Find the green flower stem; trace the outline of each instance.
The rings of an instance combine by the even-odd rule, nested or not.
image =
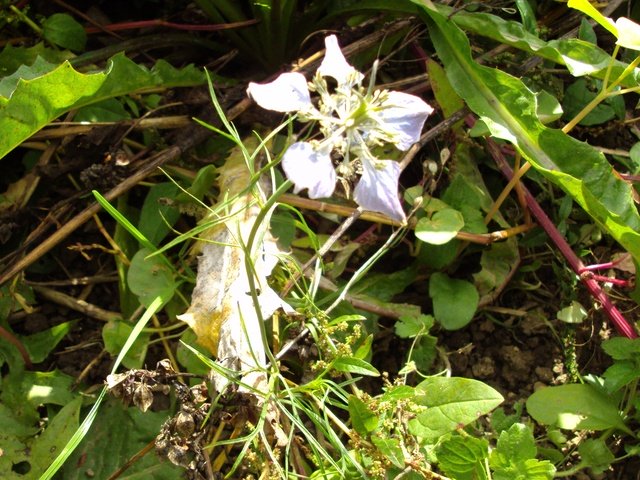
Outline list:
[[[20,20],[26,24],[40,36],[42,35],[42,28],[35,23],[26,15],[23,12],[13,5],[10,5],[9,8]]]
[[[602,90],[568,123],[562,128],[563,133],[567,133],[570,131],[600,103],[609,97],[635,90],[633,89],[629,89],[622,91],[614,91],[622,81],[622,80],[632,73],[635,68],[640,64],[640,56],[627,66],[627,67],[614,82],[607,86],[606,83],[607,78],[605,78],[605,83]]]
[[[264,204],[255,219],[246,244],[245,263],[252,301],[254,306],[259,323],[264,344],[268,345],[267,333],[264,324],[255,282],[255,273],[252,261],[252,253],[258,230],[262,226],[263,222],[268,220],[267,215],[271,213],[272,208],[277,202],[280,196],[292,187],[294,183],[289,180],[285,180],[273,193]],[[266,353],[272,366],[277,366],[277,362],[270,348],[265,348]]]

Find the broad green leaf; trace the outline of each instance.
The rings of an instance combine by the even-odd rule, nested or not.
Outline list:
[[[455,237],[465,224],[463,216],[459,211],[450,208],[435,212],[431,218],[424,217],[418,220],[415,230],[416,237],[424,242],[437,245],[445,244]]]
[[[610,20],[605,17],[587,0],[569,0],[567,5],[571,8],[577,9],[590,17],[597,22],[615,36],[618,37],[618,33],[617,29]]]
[[[596,474],[600,474],[610,468],[611,464],[615,461],[615,457],[602,438],[590,438],[579,443],[578,450],[581,458],[581,462],[584,466],[588,466]]]
[[[415,394],[415,389],[407,385],[391,385],[380,397],[380,402],[393,402],[395,403],[401,400],[413,398]]]
[[[152,244],[156,245],[160,244],[180,215],[178,208],[167,203],[166,200],[172,200],[176,198],[180,192],[178,186],[170,182],[164,182],[152,186],[147,194],[144,201],[139,220],[138,229]]]
[[[546,41],[527,31],[520,23],[503,19],[495,15],[481,12],[471,12],[458,11],[453,15],[453,8],[439,3],[435,8],[440,13],[451,20],[457,26],[478,35],[484,36],[505,44],[536,55],[546,60],[550,60],[566,66],[570,73],[575,76],[590,75],[603,80],[607,74],[608,67],[612,64],[610,78],[617,78],[629,65],[616,60],[612,61],[611,55],[589,42],[577,39],[563,39]],[[622,80],[621,85],[628,87],[636,86],[635,74],[629,76]],[[636,68],[635,72],[640,71]]]
[[[42,421],[36,410],[40,405],[37,400],[29,397],[30,389],[26,389],[19,408],[13,407],[9,417],[6,416],[6,396],[0,406],[0,448],[3,452],[0,456],[0,477],[9,480],[14,480],[26,478],[38,478],[46,469],[71,436],[78,425],[79,412],[82,405],[82,397],[70,395],[64,407],[49,422],[39,435],[31,437],[41,429],[36,426]],[[28,425],[21,425],[18,409],[26,408],[34,412],[33,421]],[[65,387],[59,384],[55,388],[69,388],[70,384]],[[38,378],[30,376],[29,381]],[[38,385],[32,385],[34,391]],[[19,471],[29,475],[20,475]],[[46,400],[42,403],[52,403]],[[6,377],[3,382],[10,380]],[[40,397],[45,398],[46,394]]]
[[[104,99],[160,87],[165,88],[202,84],[205,80],[203,73],[192,66],[177,70],[166,62],[161,60],[150,70],[131,61],[121,52],[111,58],[105,70],[97,73],[84,74],[77,71],[67,62],[50,71],[34,78],[27,76],[17,82],[15,88],[8,92],[3,89],[0,98],[0,130],[3,134],[0,144],[0,159],[10,151],[53,120],[69,110],[81,107]]]
[[[365,436],[374,431],[378,426],[378,416],[370,409],[366,403],[354,395],[350,395],[348,402],[348,410],[354,430],[360,435]]]
[[[438,339],[431,335],[422,335],[417,342],[411,352],[411,360],[414,362],[416,369],[422,372],[429,372],[433,362],[438,355],[437,348]]]
[[[91,123],[96,122],[117,122],[123,120],[130,119],[131,117],[130,113],[125,109],[123,104],[118,99],[112,98],[108,98],[84,107],[80,108],[74,117],[74,122],[87,122]]]
[[[504,400],[501,394],[482,382],[471,379],[454,377],[430,377],[419,384],[415,389],[416,395],[414,400],[418,404],[429,408],[425,411],[418,414],[416,418],[409,421],[409,431],[413,434],[426,440],[431,441],[468,424],[476,420],[481,416],[489,412]]]
[[[332,363],[333,368],[337,371],[342,372],[368,376],[379,376],[380,372],[367,362],[361,359],[346,356],[335,359]]]
[[[98,410],[106,394],[107,390],[106,386],[102,388],[91,409],[85,417],[82,423],[74,433],[61,451],[56,452],[57,456],[44,473],[41,475],[40,480],[51,480],[86,435],[97,416]],[[134,339],[138,338],[143,329],[148,323],[153,315],[162,307],[162,301],[159,297],[142,315],[133,328],[131,337],[127,341],[118,355],[115,359],[111,373],[115,373],[119,367],[122,360],[134,343]]]
[[[488,479],[484,464],[489,455],[488,443],[487,440],[468,436],[464,437],[460,436],[452,436],[439,444],[436,450],[438,465],[444,472],[448,476],[457,479]]]
[[[42,34],[45,39],[55,45],[75,51],[82,51],[85,47],[87,38],[84,28],[73,17],[68,14],[62,13],[56,13],[47,18],[43,24]]]
[[[436,272],[431,277],[429,283],[429,294],[432,298],[433,304],[434,317],[446,330],[453,330],[461,328],[468,324],[475,314],[479,300],[478,292],[473,284],[463,280],[453,279],[442,273]]]
[[[69,332],[73,322],[64,322],[42,331],[26,337],[21,337],[21,341],[29,353],[32,362],[36,364],[44,361],[56,346]]]
[[[148,257],[152,253],[148,250],[144,248],[138,251],[134,256],[131,262],[127,276],[127,280],[130,290],[138,297],[141,304],[148,307],[157,297],[161,297],[166,304],[173,296],[177,287],[172,270],[163,259],[162,256],[156,256]]]
[[[490,418],[490,422],[493,429],[496,433],[500,433],[505,430],[508,430],[509,428],[520,420],[524,406],[522,402],[519,402],[514,405],[515,412],[508,415],[505,412],[504,408],[500,407],[493,411]]]
[[[398,468],[405,468],[405,461],[403,451],[400,445],[399,439],[395,438],[384,438],[379,436],[373,435],[370,440],[392,464]]]
[[[565,385],[545,387],[533,393],[526,402],[527,411],[537,422],[547,425],[555,425],[563,429],[578,430],[603,430],[611,428],[616,428],[631,434],[613,400],[590,385],[582,384],[569,384]]]
[[[631,339],[620,337],[614,337],[603,342],[602,347],[605,352],[615,360],[640,359],[640,339]]]
[[[434,318],[430,315],[421,315],[415,316],[401,316],[395,325],[395,332],[398,337],[403,338],[412,338],[421,334],[426,334],[430,330],[434,323]]]
[[[497,288],[503,285],[511,271],[515,267],[519,261],[518,241],[514,238],[510,238],[503,242],[494,243],[487,249],[483,250],[480,261],[481,268],[480,272],[473,274],[474,283],[478,291],[481,296],[489,294]]]
[[[614,393],[624,386],[629,384],[640,377],[640,369],[638,363],[630,360],[619,360],[609,367],[607,369],[602,375],[605,380],[604,385],[608,392]]]
[[[365,336],[361,336],[354,346],[357,346],[352,354],[356,358],[367,360],[371,359],[371,348],[373,344],[373,340],[374,336],[372,334]]]
[[[91,429],[87,432],[83,440],[62,468],[59,477],[68,480],[82,480],[92,476],[97,479],[106,479],[121,467],[137,452],[154,439],[169,416],[167,411],[149,411],[142,413],[136,407],[125,408],[119,400],[112,399],[105,402]],[[122,478],[129,478],[167,480],[180,478],[181,469],[168,462],[161,462],[154,454],[148,454],[131,465]]]
[[[557,313],[557,318],[562,321],[566,323],[571,323],[575,324],[580,323],[587,317],[587,313],[583,306],[578,302],[574,300],[570,305],[564,308]]]
[[[418,242],[419,247],[417,259],[420,263],[428,267],[432,270],[441,270],[452,264],[459,256],[460,241],[456,240],[453,240],[443,245],[439,245],[427,244],[423,242]]]
[[[375,273],[370,274],[357,283],[351,291],[352,295],[361,293],[378,299],[384,301],[390,301],[396,295],[402,292],[415,281],[417,270],[415,267],[409,267],[389,274]]]
[[[465,207],[473,207],[486,212],[491,208],[493,201],[487,190],[481,175],[477,168],[476,161],[471,158],[472,152],[467,148],[461,147],[460,151],[456,150],[454,160],[456,164],[456,171],[441,199],[447,203],[450,207],[461,211]]]
[[[35,79],[44,75],[56,68],[56,64],[51,63],[38,56],[32,64],[28,65],[21,65],[10,75],[4,76],[0,81],[0,100],[4,97],[9,98],[21,80],[23,81]]]
[[[442,109],[445,118],[447,118],[460,109],[464,108],[464,101],[458,95],[452,87],[447,77],[444,69],[434,60],[428,58],[426,65],[430,83],[435,97],[438,104]]]
[[[178,194],[177,199],[178,201],[193,202],[193,199],[202,200],[205,194],[210,191],[218,174],[217,169],[214,165],[206,165],[198,170],[195,178],[187,189],[187,193],[182,191]]]
[[[51,420],[44,432],[34,440],[30,447],[30,459],[31,469],[29,473],[31,478],[36,478],[43,474],[79,426],[80,408],[81,410],[83,400],[81,396],[77,396],[75,399],[63,407]]]
[[[27,424],[36,424],[40,417],[39,413],[35,410],[42,404],[65,405],[75,399],[75,394],[71,392],[74,379],[58,370],[47,372],[11,372],[2,379],[2,388],[0,392],[0,399],[3,404],[13,410],[14,418],[20,420],[24,419]],[[36,423],[32,422],[36,418]]]
[[[15,47],[8,43],[0,53],[0,79],[12,74],[21,67],[32,65],[39,58],[40,58],[55,66],[66,60],[68,60],[74,56],[71,52],[46,47],[42,41],[30,47]]]
[[[492,480],[550,480],[555,477],[556,469],[550,460],[546,460],[529,459],[524,461],[509,465],[502,469],[496,469],[493,473]],[[563,459],[562,454],[559,459]]]
[[[617,176],[603,154],[587,144],[574,139],[561,131],[545,127],[537,118],[535,96],[520,80],[500,70],[482,66],[473,61],[468,40],[464,33],[433,8],[423,5],[424,19],[428,25],[431,38],[453,86],[471,109],[483,119],[494,136],[511,142],[528,161],[549,180],[563,189],[583,208],[587,211],[600,227],[610,234],[636,258],[640,260],[640,216],[634,203],[631,187]]]
[[[581,21],[578,33],[578,38],[582,40],[586,41],[595,45],[597,45],[597,36],[593,27],[589,21],[584,17]]]
[[[201,357],[195,354],[194,351],[198,352],[202,355],[207,356],[209,353],[206,348],[198,344],[196,334],[190,329],[186,329],[180,337],[180,341],[177,346],[176,351],[176,358],[179,364],[183,366],[185,371],[198,375],[207,375],[211,369],[209,366],[202,362]]]
[[[490,456],[490,465],[494,471],[493,479],[498,480],[551,480],[555,473],[555,467],[548,461],[538,461],[536,457],[538,452],[532,430],[524,424],[515,423],[508,430],[501,433],[497,443],[497,447],[492,452]]]
[[[11,407],[0,402],[0,448],[4,448],[3,442],[12,442],[14,438],[19,441],[19,439],[24,439],[32,436],[38,433],[39,429],[37,425],[37,416],[34,415],[26,421],[16,417],[15,413]],[[0,456],[0,472],[2,472],[2,456]]]
[[[0,478],[7,480],[18,480],[23,479],[26,477],[20,473],[23,469],[27,472],[31,467],[29,462],[28,447],[20,439],[8,431],[2,429],[0,432],[0,448],[4,454],[0,456]],[[0,412],[0,429],[5,423]]]
[[[112,355],[118,355],[122,350],[133,330],[133,326],[123,321],[110,321],[102,328],[102,336],[106,350]],[[142,368],[146,356],[150,334],[140,334],[136,339],[132,349],[127,352],[122,362],[124,366],[130,369],[137,369]]]
[[[516,7],[517,7],[519,12],[522,19],[522,24],[527,31],[537,36],[537,22],[534,10],[531,4],[530,0],[515,0]]]
[[[564,118],[568,121],[574,117],[597,96],[597,93],[590,88],[586,79],[580,78],[566,88],[563,100]],[[587,115],[579,122],[580,125],[587,126],[599,125],[615,118],[624,118],[624,101],[622,96],[618,95],[609,98],[598,105]]]
[[[535,93],[537,105],[537,114],[541,123],[546,124],[551,123],[562,117],[563,113],[562,107],[556,98],[545,90],[540,91]]]

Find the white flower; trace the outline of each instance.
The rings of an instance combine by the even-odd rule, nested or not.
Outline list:
[[[640,51],[640,25],[625,17],[619,17],[615,22],[612,18],[605,17],[587,0],[568,0],[568,6],[581,11],[599,23],[604,28],[613,34],[617,39],[616,43],[622,47]]]
[[[625,17],[621,17],[616,20],[615,25],[618,35],[618,39],[616,43],[623,47],[640,51],[640,25]]]
[[[339,85],[343,85],[348,84],[351,77],[358,84],[364,76],[348,63],[341,51],[336,36],[332,35],[325,38],[325,45],[326,49],[324,58],[320,66],[316,72],[322,76],[329,76],[335,79]]]
[[[333,167],[330,156],[330,152],[317,151],[309,142],[297,142],[290,146],[285,153],[282,160],[282,165],[286,175],[295,184],[294,193],[298,193],[302,189],[308,188],[308,193],[310,198],[317,198],[330,197],[335,189],[336,177],[336,173]]]
[[[364,209],[382,213],[401,222],[407,220],[398,197],[399,164],[392,160],[378,160],[369,149],[389,142],[402,151],[408,150],[419,138],[426,119],[434,109],[418,97],[400,92],[362,88],[363,75],[348,63],[341,51],[336,37],[332,35],[325,39],[326,53],[310,85],[300,73],[284,73],[271,83],[263,84],[250,83],[246,92],[263,108],[280,112],[297,112],[301,121],[318,121],[323,139],[296,143],[290,146],[283,156],[282,163],[286,175],[294,184],[296,193],[306,188],[310,198],[320,198],[332,196],[338,176],[331,160],[331,153],[338,153],[342,158],[340,171],[354,172],[358,164],[362,164],[362,175],[353,193],[353,199]],[[309,89],[320,96],[317,108],[311,102]],[[334,89],[330,89],[324,77],[332,77],[337,83]]]
[[[354,191],[354,200],[360,205],[368,210],[379,212],[395,219],[404,219],[405,217],[402,207],[398,198],[397,190],[398,180],[401,172],[399,163],[392,160],[373,160],[369,162],[363,162],[363,173]]]
[[[312,107],[312,104],[306,80],[302,74],[293,72],[294,73],[284,73],[271,83],[262,85],[263,84],[250,83],[247,92],[259,105],[266,109],[281,112],[287,112],[306,109]]]

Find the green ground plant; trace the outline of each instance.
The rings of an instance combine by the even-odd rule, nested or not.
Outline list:
[[[73,378],[59,370],[37,370],[82,319],[78,317],[31,335],[22,335],[13,318],[29,311],[48,290],[25,281],[22,271],[39,257],[31,253],[0,271],[0,363],[3,367],[0,397],[0,475],[4,478],[108,478],[175,478],[185,472],[188,478],[268,478],[547,479],[572,476],[585,469],[600,475],[637,456],[637,394],[640,354],[637,326],[609,299],[611,288],[633,287],[627,279],[608,278],[597,271],[640,260],[640,217],[635,203],[639,148],[605,152],[570,135],[574,129],[625,120],[625,99],[639,92],[640,26],[625,18],[607,19],[585,1],[570,0],[568,5],[591,17],[616,38],[613,55],[598,47],[594,28],[583,22],[579,39],[546,40],[536,26],[535,4],[525,1],[514,2],[519,21],[501,19],[501,7],[487,11],[416,0],[409,2],[247,2],[197,1],[198,7],[216,23],[259,23],[225,37],[247,56],[253,56],[268,73],[281,66],[310,30],[347,15],[354,24],[382,11],[387,22],[412,14],[426,34],[411,42],[416,51],[434,53],[425,62],[435,105],[453,132],[455,150],[431,146],[435,134],[420,132],[433,108],[418,97],[375,85],[389,74],[377,60],[370,69],[366,62],[382,50],[377,43],[346,59],[333,35],[326,36],[326,52],[316,72],[286,73],[269,83],[249,83],[248,98],[282,115],[279,125],[242,127],[218,98],[222,78],[192,66],[176,68],[161,59],[149,68],[118,53],[102,69],[88,64],[86,30],[68,14],[52,14],[41,21],[14,7],[2,22],[27,24],[46,44],[5,48],[0,54],[0,159],[14,156],[21,144],[62,115],[72,114],[81,122],[141,120],[160,104],[160,90],[208,84],[215,119],[198,122],[209,130],[206,155],[220,159],[199,169],[171,164],[134,194],[126,193],[141,177],[121,191],[91,192],[96,204],[84,210],[87,220],[101,209],[112,219],[113,231],[105,233],[117,275],[119,313],[97,309],[104,354],[115,357],[104,385],[75,391]],[[590,316],[575,292],[583,284],[619,334],[600,343],[611,364],[601,374],[573,371],[579,382],[547,386],[507,407],[498,386],[453,374],[445,336],[470,327],[480,316],[504,327],[485,307],[493,303],[515,277],[523,291],[528,287],[517,272],[525,253],[547,242],[560,254],[555,268],[568,279],[556,303],[557,319],[545,319],[548,330],[579,328]],[[519,77],[474,59],[471,33],[558,66],[569,79],[557,93],[546,69]],[[0,196],[0,213],[31,204],[40,184],[35,169]],[[175,148],[174,158],[188,149],[163,145],[157,135],[149,134],[135,147],[160,149],[144,169],[151,174]],[[390,337],[401,346],[396,372],[380,367],[378,341]],[[424,175],[409,186],[399,176],[421,148],[440,157],[424,159]],[[584,265],[597,244],[621,255],[601,265]],[[387,225],[351,234],[358,218]],[[383,49],[406,51],[399,35],[390,35]],[[548,260],[541,256],[526,266],[535,279]],[[426,302],[398,300],[400,294],[417,288]],[[637,289],[618,300],[637,309]],[[317,203],[294,203],[290,189]],[[532,230],[534,220],[548,236],[541,240]],[[151,351],[165,359],[150,366]],[[146,453],[154,449],[163,462]],[[445,174],[445,185],[433,179]]]

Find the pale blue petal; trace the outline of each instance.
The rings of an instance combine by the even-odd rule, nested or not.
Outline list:
[[[433,108],[417,96],[412,95],[401,92],[392,91],[388,93],[388,99],[381,105],[381,109],[377,112],[380,123],[380,128],[392,132],[397,139],[395,143],[396,147],[403,151],[408,150],[413,144],[419,140],[424,124],[428,116],[433,112]]]
[[[300,111],[312,106],[310,95],[305,77],[301,73],[289,72],[280,75],[272,82],[265,84],[250,83],[247,89],[247,94],[260,106],[265,109],[282,112]]]
[[[310,143],[304,142],[297,142],[290,146],[285,153],[282,160],[282,165],[288,179],[294,183],[294,194],[304,189],[308,189],[308,195],[311,199],[330,197],[335,189],[336,175],[329,153],[317,152]]]
[[[355,70],[355,68],[349,64],[342,53],[335,35],[332,35],[325,38],[325,43],[326,49],[323,61],[317,71],[323,76],[329,76],[335,79],[339,85],[344,85],[349,83],[349,77],[355,74],[357,76],[353,78],[358,82],[362,79],[363,75]]]
[[[354,200],[362,207],[366,210],[382,213],[393,219],[403,223],[407,220],[398,197],[398,185],[399,177],[401,172],[399,163],[392,160],[381,160],[369,161],[363,160],[363,173],[357,185],[354,190]]]

